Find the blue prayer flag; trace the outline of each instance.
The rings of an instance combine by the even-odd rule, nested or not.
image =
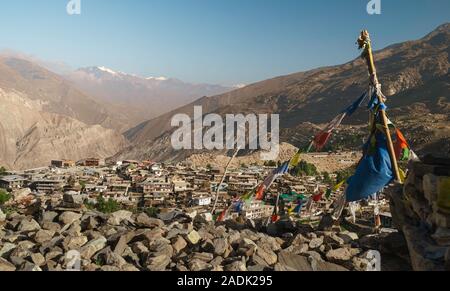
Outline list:
[[[368,93],[365,92],[363,95],[344,111],[346,114],[347,112],[347,116],[351,116],[352,115],[359,109],[366,98],[368,94]]]
[[[385,135],[381,133],[376,133],[376,147],[373,152],[368,150],[370,143],[366,144],[365,156],[359,165],[354,176],[348,179],[348,185],[346,193],[347,202],[353,202],[365,199],[381,190],[391,182],[394,180],[394,176],[389,154],[387,147],[387,143]]]

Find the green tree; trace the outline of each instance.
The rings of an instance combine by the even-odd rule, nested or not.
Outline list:
[[[160,212],[160,210],[158,208],[154,207],[148,207],[150,208],[146,208],[144,211],[148,216],[153,218],[157,218],[157,216]]]
[[[306,161],[302,161],[292,170],[292,174],[295,176],[315,176],[319,174],[316,167],[312,164],[307,163]]]
[[[350,168],[336,172],[337,177],[336,179],[336,183],[339,183],[343,181],[348,179],[349,178],[355,173],[356,167],[350,167]]]
[[[7,171],[5,167],[4,169],[3,165],[1,168],[0,166],[0,176],[2,176],[6,175],[6,171]]]
[[[323,182],[327,184],[331,184],[330,185],[334,183],[334,182],[331,178],[329,173],[328,172],[324,172],[322,173],[323,177]]]
[[[84,181],[80,181],[79,183],[81,187],[81,190],[84,191],[86,187],[86,182]]]
[[[121,205],[116,201],[112,199],[111,198],[107,200],[102,196],[101,196],[97,199],[97,203],[95,206],[96,210],[97,210],[103,213],[108,214],[121,210]]]
[[[7,202],[11,199],[11,194],[10,194],[3,190],[0,190],[0,206],[4,205]]]

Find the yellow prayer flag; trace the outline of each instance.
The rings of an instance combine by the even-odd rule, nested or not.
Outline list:
[[[406,173],[401,169],[399,169],[399,173],[400,177],[399,176],[400,180],[400,184],[404,184],[404,183],[406,179]]]
[[[343,181],[339,183],[333,188],[333,192],[335,192],[339,190],[346,182],[346,180]]]
[[[291,161],[289,165],[290,168],[296,167],[299,163],[300,162],[301,152],[298,152],[291,160]]]

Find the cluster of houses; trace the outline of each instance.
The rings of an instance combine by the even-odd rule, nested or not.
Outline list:
[[[91,158],[77,162],[62,160],[51,161],[50,167],[13,172],[8,172],[6,176],[0,177],[0,187],[13,193],[27,189],[31,195],[56,198],[69,195],[81,203],[88,202],[95,203],[100,196],[106,199],[112,199],[130,208],[148,208],[155,207],[163,211],[168,211],[179,209],[189,212],[210,213],[215,203],[217,215],[230,207],[237,198],[250,192],[256,188],[274,168],[259,166],[253,166],[231,170],[227,173],[224,183],[220,184],[224,170],[212,168],[195,168],[187,164],[168,165],[146,161],[123,161],[107,166],[98,159]],[[267,189],[266,195],[262,201],[254,201],[246,203],[238,210],[228,213],[229,218],[240,216],[251,219],[258,219],[271,217],[277,204],[278,194],[293,192],[310,196],[320,192],[325,192],[330,186],[321,182],[320,177],[294,177],[287,175]],[[327,208],[332,203],[328,200],[324,200],[317,203],[317,208]],[[286,210],[296,203],[295,199],[285,205]]]

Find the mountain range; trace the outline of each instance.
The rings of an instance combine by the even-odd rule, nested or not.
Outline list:
[[[48,165],[51,159],[80,159],[88,157],[166,161],[181,161],[194,154],[201,155],[203,151],[176,151],[171,147],[170,138],[174,129],[170,124],[173,116],[178,113],[185,113],[192,116],[194,106],[202,106],[204,114],[211,113],[224,114],[275,113],[280,115],[281,141],[299,147],[306,146],[314,134],[362,94],[368,87],[368,77],[366,65],[359,57],[345,64],[282,76],[248,85],[242,88],[232,88],[215,85],[186,83],[176,79],[161,77],[142,77],[113,70],[102,66],[83,68],[73,71],[53,72],[41,62],[16,56],[0,54],[0,164],[13,169],[21,169]],[[389,116],[404,132],[414,150],[421,154],[429,152],[450,153],[450,87],[449,64],[450,24],[444,24],[421,39],[392,45],[375,53],[375,59],[384,93],[388,96]],[[359,149],[367,135],[367,112],[361,109],[358,114],[347,120],[331,140],[328,150]],[[213,154],[223,155],[224,151]]]
[[[113,104],[121,111],[126,110],[132,111],[128,129],[132,126],[136,125],[143,121],[157,117],[181,106],[188,104],[197,99],[203,96],[212,96],[232,90],[233,88],[226,87],[218,85],[187,83],[174,78],[160,77],[141,77],[133,74],[129,74],[112,70],[108,68],[99,66],[101,67],[89,67],[79,69],[65,76],[69,80],[76,86],[85,92],[101,101]]]
[[[124,133],[132,145],[113,158],[119,159],[124,157],[138,159],[173,160],[181,160],[199,151],[174,151],[170,145],[170,137],[174,129],[171,125],[171,119],[175,114],[184,113],[193,116],[193,106],[203,106],[203,114],[212,113],[221,114],[276,113],[280,115],[281,141],[298,146],[306,146],[313,135],[321,128],[361,95],[368,88],[368,74],[365,62],[359,57],[345,64],[308,71],[279,77],[249,85],[244,88],[212,97],[205,97],[169,113],[143,123]],[[423,38],[418,40],[392,45],[375,53],[375,58],[384,93],[388,98],[391,119],[404,131],[413,148],[420,153],[437,150],[448,154],[450,149],[450,125],[449,121],[450,105],[449,47],[450,41],[450,24],[444,24]],[[363,110],[346,123],[330,143],[338,148],[350,148],[359,149],[367,135],[367,113]]]
[[[119,126],[119,122],[102,103],[86,95],[74,87],[62,77],[24,59],[0,57],[0,164],[15,169],[20,169],[48,165],[51,159],[79,159],[91,156],[104,158],[114,154],[128,144],[125,138],[114,129]]]

